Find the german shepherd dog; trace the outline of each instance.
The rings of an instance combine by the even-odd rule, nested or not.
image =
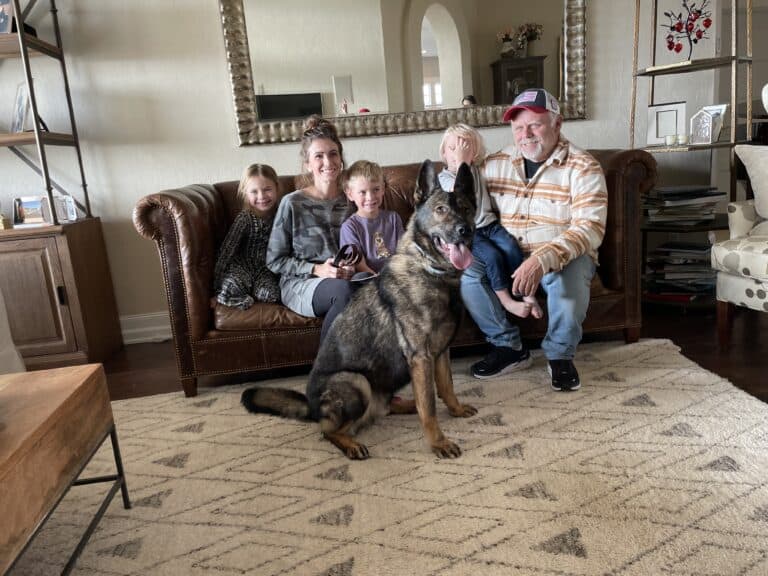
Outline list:
[[[454,458],[461,454],[460,448],[444,436],[437,422],[435,389],[453,417],[470,417],[477,413],[476,408],[459,402],[454,393],[448,348],[456,333],[463,310],[459,290],[460,275],[473,262],[470,250],[476,207],[472,173],[467,165],[462,165],[458,171],[453,194],[441,189],[431,162],[427,159],[421,167],[414,196],[416,207],[397,249],[377,277],[359,289],[343,312],[336,318],[320,348],[309,377],[306,393],[274,388],[249,388],[242,393],[242,404],[250,411],[319,422],[322,434],[350,459],[366,459],[370,456],[367,447],[351,438],[361,427],[388,413],[418,413],[428,444],[439,458]],[[415,401],[392,402],[393,395],[411,380]]]

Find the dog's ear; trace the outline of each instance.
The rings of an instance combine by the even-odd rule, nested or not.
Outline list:
[[[414,195],[414,199],[417,206],[426,201],[433,192],[440,189],[440,187],[433,163],[428,159],[422,163],[417,180],[417,186]]]
[[[474,178],[470,166],[463,162],[458,169],[454,187],[454,193],[458,195],[463,195],[472,205],[476,205],[476,201],[474,185]]]

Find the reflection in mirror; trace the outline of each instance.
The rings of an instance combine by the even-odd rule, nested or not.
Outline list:
[[[491,64],[511,60],[501,57],[496,33],[505,28],[514,29],[526,22],[544,23],[544,36],[532,44],[528,55],[544,62],[542,85],[553,93],[558,93],[565,118],[585,118],[585,50],[586,0],[541,0],[528,6],[529,11],[510,10],[507,0],[478,0],[472,3],[454,0],[325,0],[321,9],[312,0],[282,0],[278,4],[250,0],[219,0],[220,10],[240,144],[245,145],[298,141],[304,113],[299,109],[290,118],[266,121],[258,116],[256,94],[273,96],[321,92],[323,115],[333,117],[341,136],[367,136],[441,130],[458,120],[477,126],[500,125],[507,100],[495,95]],[[465,94],[474,94],[479,105],[460,107]],[[337,90],[350,95],[345,113],[339,112],[343,101]],[[431,29],[433,47],[426,41],[425,27]]]
[[[423,76],[423,105],[425,109],[442,107],[442,87],[440,81],[439,56],[436,41],[429,20],[429,15],[425,14],[422,22],[421,39],[422,70]]]

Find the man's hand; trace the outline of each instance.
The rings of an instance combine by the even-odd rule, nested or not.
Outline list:
[[[534,295],[544,274],[540,263],[537,257],[531,256],[525,260],[515,271],[512,275],[512,281],[511,291],[513,295],[530,296]]]

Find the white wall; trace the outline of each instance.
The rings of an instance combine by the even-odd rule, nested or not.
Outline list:
[[[211,0],[105,2],[98,0],[62,2],[59,10],[70,80],[94,213],[102,218],[120,315],[126,320],[167,310],[155,245],[137,235],[130,220],[133,206],[144,195],[181,185],[237,179],[244,165],[256,161],[272,164],[279,173],[295,173],[299,167],[297,144],[237,147],[234,118],[217,3]],[[631,1],[590,0],[588,4],[588,120],[565,122],[564,134],[587,148],[627,148],[632,45]],[[440,133],[345,140],[346,161],[367,158],[386,165],[437,158]],[[0,200],[5,211],[14,196],[43,193],[39,178],[7,151],[0,151]],[[37,84],[48,105],[42,115],[53,129],[67,127],[57,85],[38,75]],[[54,177],[68,187],[77,189],[77,171],[72,150],[60,150],[53,157]],[[0,67],[0,103],[10,103],[20,76],[18,61],[4,61]],[[489,150],[498,149],[509,140],[509,128],[501,127],[482,130]],[[10,104],[0,105],[0,125],[10,114]],[[328,31],[330,44],[339,31]]]

